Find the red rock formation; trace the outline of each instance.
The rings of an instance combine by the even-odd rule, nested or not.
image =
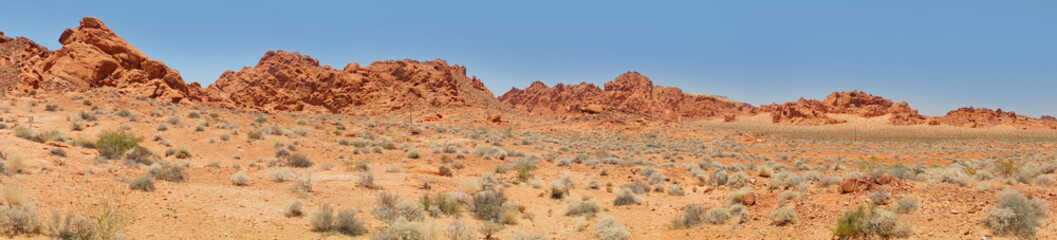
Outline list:
[[[776,123],[784,123],[806,125],[819,125],[840,123],[847,122],[830,118],[825,114],[849,114],[869,118],[891,114],[889,122],[894,125],[910,125],[927,123],[929,119],[910,107],[906,102],[895,103],[882,97],[872,95],[859,91],[834,92],[821,101],[800,99],[799,101],[782,104],[776,104],[761,106],[761,111],[772,112],[772,121]]]
[[[475,106],[487,108],[500,108],[492,94],[478,78],[466,76],[466,68],[458,65],[449,65],[443,60],[421,62],[412,60],[392,61],[377,61],[366,67],[353,63],[340,70],[319,64],[318,60],[295,52],[269,51],[264,55],[256,66],[244,68],[237,72],[226,71],[209,89],[218,93],[223,98],[230,99],[236,106],[268,111],[303,111],[341,113],[374,114],[405,110],[415,111],[441,107],[462,107]]]
[[[1001,109],[993,110],[985,108],[979,108],[967,107],[948,112],[945,116],[938,118],[937,121],[942,124],[974,128],[979,127],[986,127],[1004,125],[1025,128],[1050,128],[1057,127],[1057,122],[1035,119],[1020,115],[1018,115],[1014,112],[1005,112]]]
[[[749,104],[723,101],[711,96],[686,94],[677,88],[654,86],[650,79],[636,72],[628,72],[605,84],[604,90],[592,84],[584,83],[573,85],[556,84],[553,88],[537,81],[523,90],[514,88],[498,98],[500,102],[514,109],[531,115],[561,118],[566,118],[589,114],[598,110],[624,112],[650,115],[671,120],[687,120],[704,119],[723,116],[727,114],[753,113],[756,109]]]
[[[35,90],[46,90],[50,91],[63,90],[85,91],[97,87],[113,87],[125,93],[176,102],[188,99],[193,101],[200,100],[200,96],[190,94],[189,85],[185,83],[178,72],[166,66],[163,62],[149,58],[142,52],[117,35],[100,20],[92,17],[84,17],[76,29],[66,29],[59,38],[62,48],[55,51],[50,51],[24,38],[2,41],[4,62],[17,62],[17,76],[13,79],[3,78],[4,87],[26,91]]]

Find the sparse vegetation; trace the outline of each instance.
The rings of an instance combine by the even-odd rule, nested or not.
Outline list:
[[[1038,198],[1027,199],[1023,194],[1014,190],[1004,190],[998,194],[997,201],[997,205],[990,210],[983,222],[990,227],[995,234],[1002,236],[1015,236],[1021,238],[1034,238],[1041,222],[1048,214],[1049,205],[1043,200]]]

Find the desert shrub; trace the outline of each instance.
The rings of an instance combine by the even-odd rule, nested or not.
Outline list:
[[[897,214],[889,210],[879,208],[872,206],[868,209],[861,206],[854,210],[847,211],[842,217],[838,219],[838,226],[833,230],[835,236],[841,239],[870,239],[875,238],[885,239],[901,237],[907,237],[911,232],[911,226],[906,221],[900,221]]]
[[[913,211],[917,209],[918,205],[917,206],[917,201],[916,199],[912,197],[907,197],[909,198],[904,198],[899,200],[896,202],[895,211],[898,213],[908,213]]]
[[[70,123],[70,130],[75,131],[80,131],[84,130],[86,126],[85,125],[83,121],[84,120],[72,120]]]
[[[98,136],[98,139],[95,144],[101,156],[110,159],[117,159],[120,157],[126,152],[132,149],[140,147],[139,145],[144,139],[123,131],[105,131]]]
[[[66,150],[60,147],[51,147],[49,151],[51,155],[55,156],[66,157],[67,155]]]
[[[883,205],[890,198],[891,194],[892,193],[888,190],[884,189],[879,189],[869,193],[869,198],[873,204],[879,205]]]
[[[381,229],[372,236],[371,240],[424,240],[428,239],[430,235],[429,230],[424,224],[417,222],[410,221],[400,218],[391,223],[386,227]]]
[[[598,238],[602,240],[627,240],[632,238],[631,234],[626,229],[623,224],[619,222],[613,217],[609,215],[601,217],[595,224],[595,233]]]
[[[474,229],[472,225],[468,224],[461,220],[454,220],[449,226],[445,228],[444,235],[447,239],[452,240],[473,240],[477,239],[477,234]]]
[[[783,201],[792,201],[800,198],[802,196],[799,192],[791,190],[785,190],[779,194],[778,199],[782,200]]]
[[[376,185],[374,181],[375,179],[374,174],[371,172],[365,172],[363,173],[357,174],[357,185],[365,188],[372,189],[377,189],[381,187],[377,185]]]
[[[285,204],[282,209],[283,209],[282,212],[284,216],[289,217],[298,217],[303,215],[303,208],[304,204],[302,200],[298,199],[295,199],[289,203]]]
[[[827,187],[840,184],[842,180],[840,177],[833,175],[828,174],[820,177],[819,184],[820,187]]]
[[[255,117],[254,122],[259,124],[263,124],[268,122],[268,118],[262,114],[260,114]]]
[[[52,218],[47,227],[49,236],[53,239],[95,239],[95,229],[92,223],[86,219],[77,217],[72,214],[66,214],[64,215],[57,212],[53,212]]]
[[[620,206],[627,205],[636,204],[642,201],[641,197],[636,196],[630,188],[625,187],[617,191],[617,196],[614,200],[614,206]]]
[[[748,174],[747,175],[744,171],[740,171],[730,175],[729,179],[727,183],[729,187],[734,188],[740,188],[745,186],[750,180],[750,178]]]
[[[1004,190],[998,194],[996,206],[992,208],[984,220],[985,224],[990,227],[995,234],[1002,236],[1014,236],[1022,238],[1034,238],[1036,232],[1036,228],[1041,224],[1041,220],[1047,216],[1049,207],[1045,200],[1038,198],[1027,199],[1023,194],[1014,190]]]
[[[305,194],[313,192],[312,188],[311,175],[310,173],[305,173],[303,174],[299,174],[294,176],[294,180],[295,184],[293,190],[296,193],[300,193]]]
[[[31,140],[34,134],[32,130],[24,126],[17,126],[12,129],[14,135],[17,137],[29,140]]]
[[[133,190],[140,190],[150,192],[155,190],[154,181],[152,176],[146,175],[133,180],[129,184],[129,188]]]
[[[786,189],[794,187],[800,184],[804,179],[794,173],[785,171],[774,174],[770,179],[768,185],[770,189]]]
[[[314,164],[312,160],[308,159],[305,155],[299,153],[295,153],[286,158],[287,162],[286,161],[287,166],[302,168],[305,168],[310,167]]]
[[[677,229],[687,228],[691,228],[705,221],[705,212],[704,207],[694,204],[686,206],[683,214],[674,220],[671,227]]]
[[[729,203],[732,204],[739,204],[743,202],[743,199],[745,195],[752,193],[752,189],[750,188],[742,188],[732,193],[731,194]]]
[[[158,162],[151,165],[148,169],[148,174],[152,176],[157,179],[174,182],[181,182],[185,180],[187,175],[182,165],[165,162]]]
[[[551,182],[550,187],[551,194],[551,198],[556,199],[561,199],[568,195],[569,195],[571,189],[574,183],[568,175],[563,177],[555,180]]]
[[[40,232],[42,225],[40,217],[37,214],[35,205],[30,204],[22,204],[18,205],[4,205],[0,206],[0,228],[9,236],[15,236],[23,234],[34,234]]]
[[[178,159],[186,159],[191,157],[192,155],[190,152],[189,147],[185,145],[181,145],[180,147],[175,148],[171,148],[165,151],[165,157],[172,156]]]
[[[749,216],[749,212],[746,206],[739,203],[738,204],[734,204],[730,206],[729,206],[728,210],[731,218],[738,218],[739,223],[742,223],[748,220]]]
[[[726,171],[722,169],[716,169],[711,175],[709,179],[709,185],[715,187],[721,186],[726,184],[728,180],[728,176]]]
[[[674,186],[668,190],[669,195],[676,196],[683,196],[685,195],[685,191],[681,188],[677,186]]]
[[[412,149],[407,152],[407,157],[411,159],[419,159],[421,156],[421,154],[419,150],[417,149]]]
[[[288,170],[290,169],[274,169],[268,172],[267,179],[273,182],[284,182],[291,179],[294,175]]]
[[[546,239],[546,236],[542,233],[536,233],[518,232],[513,235],[513,239],[516,240],[542,240]]]
[[[786,206],[782,206],[770,212],[770,217],[774,225],[782,226],[794,223],[798,221],[797,215],[795,211],[792,207]]]
[[[451,169],[445,166],[440,166],[438,169],[438,171],[439,175],[447,177],[452,177],[453,175],[453,173]]]
[[[731,217],[730,212],[727,208],[718,206],[717,207],[713,207],[708,210],[705,214],[704,222],[711,224],[721,224],[727,221]]]
[[[487,240],[495,239],[494,235],[498,234],[501,230],[505,228],[505,226],[499,223],[492,221],[486,221],[482,223],[481,228],[478,229],[479,233]]]
[[[243,172],[237,172],[230,177],[230,179],[234,185],[239,186],[245,186],[249,184],[252,179],[246,174]]]
[[[600,208],[596,204],[592,202],[584,201],[584,202],[573,200],[565,205],[565,216],[583,216],[589,219],[594,217]]]
[[[338,233],[350,236],[357,236],[365,234],[367,230],[364,222],[356,218],[356,212],[351,209],[344,209],[339,211],[335,217],[335,215],[331,205],[325,204],[316,211],[309,215],[309,224],[313,232],[329,232]]]
[[[484,221],[500,222],[502,217],[502,206],[507,200],[502,192],[498,192],[494,190],[484,190],[475,194],[473,199],[474,203],[474,207],[473,211],[475,216],[476,217]]]
[[[44,109],[45,111],[54,112],[59,110],[60,109],[58,105],[56,104],[47,104]]]

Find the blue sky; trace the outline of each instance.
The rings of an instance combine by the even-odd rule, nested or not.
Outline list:
[[[801,97],[821,99],[833,91],[857,89],[899,101],[906,101],[926,115],[941,115],[960,106],[1001,108],[1036,117],[1043,114],[1057,115],[1057,1],[658,1],[457,1],[349,1],[294,3],[290,1],[21,1],[7,2],[0,12],[0,30],[11,36],[26,36],[54,50],[62,46],[56,41],[63,29],[75,27],[82,16],[96,16],[135,46],[181,72],[185,80],[211,84],[224,70],[253,66],[266,51],[276,49],[302,52],[338,69],[353,61],[366,65],[374,60],[405,59],[431,60],[439,58],[468,67],[469,74],[478,76],[498,96],[513,87],[527,87],[531,81],[603,84],[626,71],[639,71],[659,85],[680,87],[686,91],[727,96],[754,104],[793,101]]]

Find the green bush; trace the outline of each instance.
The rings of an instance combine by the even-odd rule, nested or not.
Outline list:
[[[120,130],[116,131],[106,131],[100,134],[95,144],[101,156],[110,159],[119,159],[123,154],[129,150],[140,147],[139,144],[143,141],[143,137],[137,137],[131,133]]]

